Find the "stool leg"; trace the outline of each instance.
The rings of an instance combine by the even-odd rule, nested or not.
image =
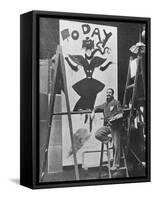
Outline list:
[[[109,178],[111,178],[111,174],[110,165],[110,155],[109,144],[107,142],[107,150],[108,164],[108,168]]]
[[[101,151],[100,160],[99,173],[98,177],[100,180],[101,176],[101,171],[103,160],[103,156],[104,148],[104,144],[102,142]]]

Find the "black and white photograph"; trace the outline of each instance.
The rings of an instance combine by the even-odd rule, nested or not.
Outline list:
[[[148,141],[149,135],[147,124],[147,95],[148,91],[147,84],[147,71],[149,68],[147,65],[147,24],[139,21],[129,21],[103,20],[75,19],[68,19],[44,16],[39,17],[39,124],[39,183],[48,183],[76,181],[98,180],[102,183],[106,180],[123,180],[121,179],[130,180],[133,178],[146,178],[149,164],[147,158],[149,145]]]
[[[152,1],[128,0],[130,1],[116,0],[105,1],[99,0],[92,1],[52,0],[39,1],[31,0],[22,1],[18,0],[10,1],[6,0],[1,3],[1,22],[0,41],[1,69],[0,78],[1,132],[0,156],[1,160],[0,169],[0,199],[9,200],[13,198],[17,200],[27,200],[31,199],[42,200],[50,199],[57,200],[77,200],[87,199],[126,200],[135,199],[140,200],[153,199],[154,175],[152,171],[154,165],[153,124],[154,114],[153,110],[154,106],[153,80],[154,72],[153,63],[152,32],[154,25],[154,14]]]

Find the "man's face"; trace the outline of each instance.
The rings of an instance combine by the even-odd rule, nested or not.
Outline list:
[[[113,97],[112,90],[108,89],[106,95],[107,101],[110,101]]]

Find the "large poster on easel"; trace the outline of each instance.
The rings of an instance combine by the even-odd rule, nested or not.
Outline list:
[[[94,106],[102,104],[106,99],[106,89],[110,87],[115,89],[115,98],[117,98],[117,61],[117,27],[110,26],[78,22],[75,21],[59,20],[59,30],[60,44],[62,48],[64,58],[68,91],[71,111],[83,111],[83,113],[84,114],[76,114],[72,115],[72,119],[73,131],[76,137],[75,144],[77,152],[77,158],[78,164],[84,164],[85,160],[89,162],[89,166],[94,166],[99,164],[99,156],[93,153],[93,151],[100,151],[100,142],[95,139],[95,131],[103,125],[103,118],[102,114],[98,114],[91,125],[90,114],[84,113],[84,111],[88,111],[93,110]],[[68,118],[64,115],[62,118],[62,149],[63,166],[73,165],[74,163],[71,147],[71,143],[69,131]],[[64,95],[62,92],[62,112],[66,112],[66,104]],[[85,152],[87,152],[87,157],[85,156]]]

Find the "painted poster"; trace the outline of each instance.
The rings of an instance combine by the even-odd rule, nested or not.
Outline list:
[[[94,106],[99,105],[106,101],[106,92],[107,88],[113,88],[115,92],[114,96],[117,98],[117,27],[87,23],[77,22],[75,21],[59,20],[60,32],[59,30],[60,38],[60,45],[61,45],[65,62],[65,66],[70,105],[71,111],[83,111],[92,110]],[[80,143],[77,147],[77,160],[78,164],[82,164],[84,166],[85,162],[89,162],[88,166],[98,166],[99,164],[99,154],[101,143],[95,139],[95,131],[103,125],[103,114],[97,114],[92,126],[90,119],[90,114],[76,114],[72,115],[73,131],[76,137],[82,135],[82,137],[77,137]],[[68,121],[67,116],[62,116],[62,137],[63,151],[62,149],[63,166],[72,165],[74,164],[73,158],[71,150],[71,145]],[[66,111],[65,95],[62,92],[62,112]]]

